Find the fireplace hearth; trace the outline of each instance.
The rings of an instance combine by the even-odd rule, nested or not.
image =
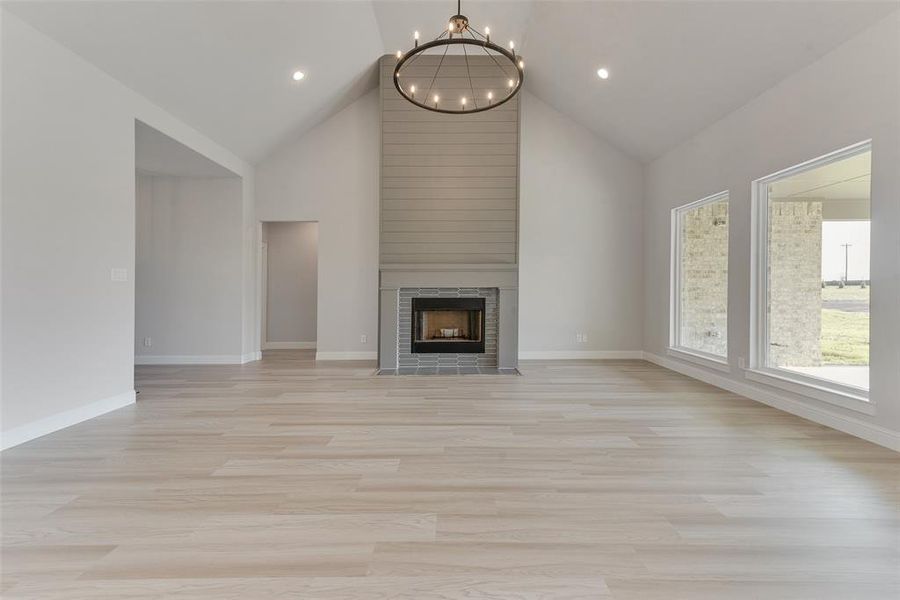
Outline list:
[[[485,352],[485,298],[479,297],[452,298],[442,297],[413,298],[411,316],[411,344],[410,351],[415,354],[440,353],[479,354]]]

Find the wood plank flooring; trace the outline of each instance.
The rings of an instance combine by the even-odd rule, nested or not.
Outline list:
[[[369,364],[314,363],[311,351],[272,351],[260,362],[242,366],[138,367],[138,404],[2,453],[2,597],[10,599],[456,599],[875,599],[900,598],[900,455],[640,361],[525,364],[522,376],[455,376],[377,377]]]

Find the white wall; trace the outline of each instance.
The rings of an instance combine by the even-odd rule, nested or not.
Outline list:
[[[376,358],[377,351],[378,251],[378,223],[379,109],[377,89],[310,131],[299,140],[262,161],[256,169],[256,212],[258,221],[317,221],[319,226],[317,350],[322,358]],[[362,334],[367,336],[366,344],[359,341]]]
[[[252,167],[15,17],[2,10],[2,146],[2,289],[2,414],[3,447],[7,447],[133,402],[135,198],[134,119],[139,119],[201,153],[243,177],[244,249],[242,320],[246,331],[254,330],[253,257],[256,246],[252,216],[253,188]],[[128,281],[111,281],[111,268],[127,268]],[[253,336],[244,342],[253,347]]]
[[[642,283],[642,166],[528,92],[523,93],[520,180],[520,312],[519,345],[521,358],[594,357],[638,355],[642,342],[641,305]],[[587,333],[587,342],[576,343],[576,333]]]
[[[314,347],[316,340],[317,314],[317,300],[318,224],[314,222],[275,222],[263,224],[263,238],[267,243],[267,331],[265,347],[271,348],[299,346]]]
[[[647,167],[644,221],[644,277],[645,283],[644,350],[662,358],[668,342],[669,257],[670,209],[727,188],[730,193],[729,361],[733,370],[728,375],[697,367],[694,373],[743,393],[765,399],[793,412],[883,443],[900,445],[900,328],[900,114],[900,16],[896,13],[792,76]],[[871,416],[749,382],[737,367],[739,357],[749,357],[751,180],[868,138],[873,139],[872,178],[871,398],[876,408]],[[687,366],[668,358],[667,364],[683,369]]]
[[[204,178],[140,175],[137,179],[136,207],[135,324],[135,353],[137,362],[241,362],[241,321],[242,277],[241,235],[241,182],[239,178]],[[144,346],[143,339],[151,337],[152,347]]]

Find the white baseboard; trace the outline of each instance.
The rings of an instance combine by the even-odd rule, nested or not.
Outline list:
[[[900,452],[900,433],[891,430],[848,415],[844,415],[830,410],[787,397],[779,393],[762,389],[754,385],[739,382],[709,371],[644,351],[644,359],[655,364],[709,384],[809,420],[888,448]]]
[[[307,342],[268,342],[268,341],[263,344],[262,350],[277,350],[300,349],[316,349],[317,344],[315,341]]]
[[[604,359],[608,360],[613,359],[643,359],[643,351],[610,351],[581,350],[577,351],[519,351],[519,360],[575,360]]]
[[[68,427],[135,403],[135,391],[133,390],[121,394],[93,402],[87,405],[64,411],[60,413],[11,429],[0,434],[0,449],[4,450]]]
[[[257,361],[261,360],[262,356],[261,351],[257,351],[253,352],[247,353],[241,356],[241,364],[245,364],[250,362]]]
[[[377,352],[372,351],[340,352],[322,352],[320,351],[316,353],[316,361],[330,361],[353,360],[377,360]]]
[[[251,360],[256,360],[256,353],[251,353],[244,355],[135,355],[135,365],[204,365],[227,364],[242,364]]]

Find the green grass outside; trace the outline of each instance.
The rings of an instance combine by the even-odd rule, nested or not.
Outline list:
[[[823,364],[830,365],[869,365],[869,314],[861,312],[850,312],[828,309],[822,309],[821,339],[820,344]]]

